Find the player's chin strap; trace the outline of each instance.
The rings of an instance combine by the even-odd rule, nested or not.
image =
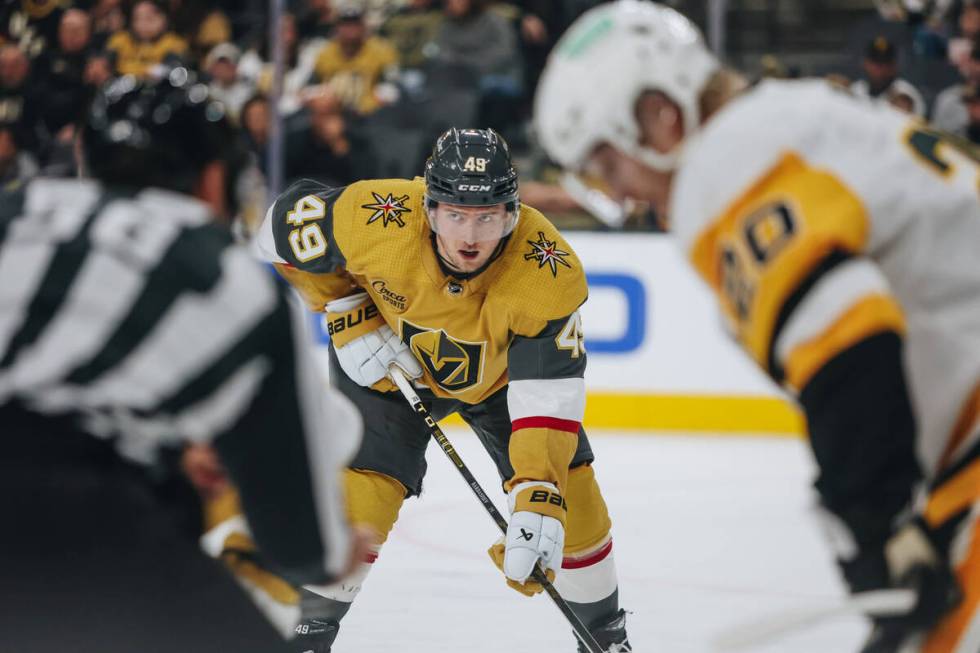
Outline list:
[[[818,607],[795,609],[773,614],[758,620],[741,624],[722,632],[714,641],[715,650],[728,651],[752,649],[781,637],[818,624],[830,619],[844,616],[861,615],[876,618],[906,616],[915,606],[918,598],[916,592],[910,589],[886,589],[861,592],[843,600],[837,600]]]
[[[447,455],[503,534],[507,533],[507,523],[435,421],[402,371],[395,364],[389,368],[389,376],[415,411],[423,420],[431,437],[436,440],[443,452]],[[577,637],[587,649],[588,653],[605,653],[585,625],[559,593],[548,579],[539,563],[530,576],[541,585],[568,621]]]

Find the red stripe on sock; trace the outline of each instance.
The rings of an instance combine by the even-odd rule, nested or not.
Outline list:
[[[562,564],[562,569],[578,569],[587,567],[598,563],[605,559],[612,551],[612,540],[610,539],[606,544],[596,551],[581,558],[564,558]]]
[[[568,432],[574,434],[578,434],[580,426],[580,422],[576,421],[542,416],[534,416],[517,419],[512,422],[512,431],[515,431],[526,428],[548,428]]]

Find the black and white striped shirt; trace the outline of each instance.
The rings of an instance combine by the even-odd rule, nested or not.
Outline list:
[[[38,179],[14,195],[0,196],[0,406],[14,399],[45,415],[73,414],[92,433],[156,445],[176,438],[214,443],[239,490],[255,539],[264,554],[294,582],[325,582],[337,576],[347,559],[349,543],[339,495],[339,473],[356,444],[357,418],[347,406],[332,403],[308,357],[303,323],[274,279],[210,219],[206,206],[191,197],[152,188],[133,195],[109,191],[92,181]]]

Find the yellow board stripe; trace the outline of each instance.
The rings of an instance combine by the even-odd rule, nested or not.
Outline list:
[[[804,422],[801,412],[788,401],[773,397],[718,395],[682,395],[603,393],[588,393],[584,423],[587,429],[612,429],[636,431],[690,431],[704,434],[757,435],[798,438],[804,434]],[[462,421],[456,414],[443,421],[446,425],[463,425]]]

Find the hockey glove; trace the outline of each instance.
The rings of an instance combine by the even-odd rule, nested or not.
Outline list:
[[[567,509],[564,499],[558,492],[556,486],[550,483],[534,481],[520,483],[512,488],[508,498],[511,517],[505,537],[494,544],[488,551],[492,560],[505,574],[509,586],[530,597],[544,590],[542,585],[529,577],[540,560],[549,581],[553,581],[563,559],[564,527]]]
[[[885,653],[899,650],[917,635],[926,632],[948,612],[954,609],[962,599],[961,591],[946,556],[942,552],[943,547],[937,545],[928,527],[920,518],[909,521],[897,530],[884,546],[884,559],[887,569],[891,587],[912,589],[916,592],[917,602],[911,611],[901,616],[876,619],[873,632],[861,653]]]
[[[351,380],[360,385],[382,391],[394,390],[394,385],[386,379],[390,365],[396,364],[410,380],[422,376],[422,368],[409,348],[401,342],[384,320],[366,292],[360,292],[353,295],[332,301],[325,305],[325,320],[340,366]]]

